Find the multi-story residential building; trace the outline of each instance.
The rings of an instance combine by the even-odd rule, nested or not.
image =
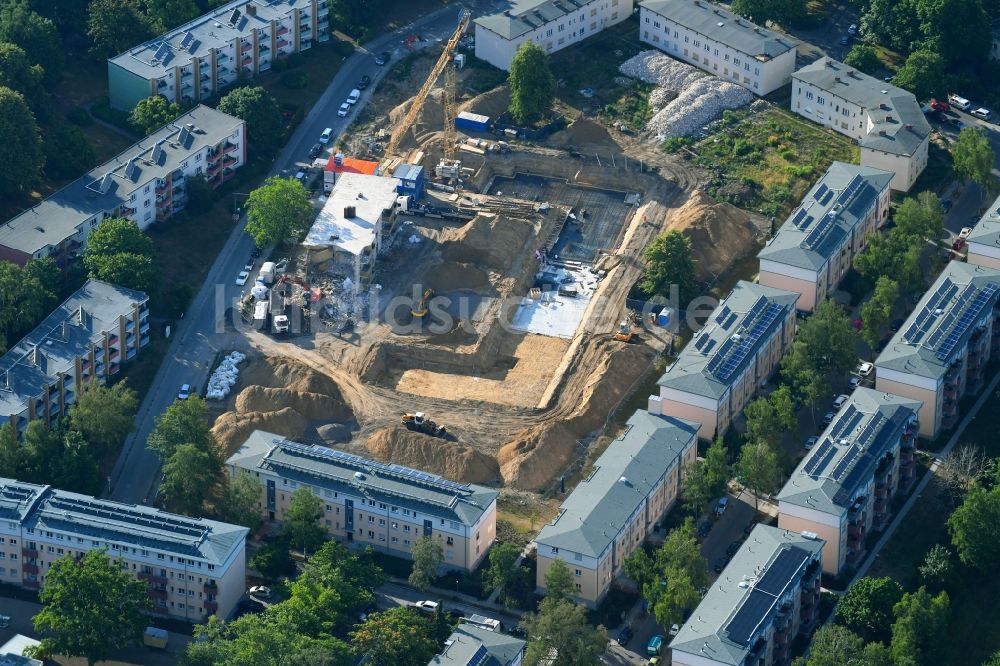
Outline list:
[[[699,437],[708,440],[727,431],[732,421],[756,393],[761,385],[777,368],[782,356],[792,342],[795,331],[797,293],[760,285],[741,280],[721,304],[712,312],[705,325],[692,339],[658,381],[659,395],[649,396],[648,407],[649,413],[673,416],[700,424]]]
[[[184,209],[186,202],[185,179],[194,175],[203,175],[212,187],[217,187],[234,176],[236,170],[246,163],[245,122],[205,106],[198,106],[115,157],[0,226],[0,259],[23,265],[31,260],[51,256],[62,268],[80,253],[90,232],[108,217],[122,217],[134,220],[141,229],[163,220]]]
[[[905,322],[876,360],[876,389],[920,401],[922,405],[919,416],[920,435],[933,438],[957,425],[959,402],[964,395],[978,391],[983,383],[986,364],[1000,348],[1000,310],[997,306],[1000,270],[954,261],[948,264]]]
[[[813,535],[795,533],[774,527],[758,524],[708,591],[670,644],[673,666],[782,666],[791,662],[791,643],[798,635],[808,635],[818,620],[821,582],[821,558],[824,542]]]
[[[795,66],[798,42],[790,37],[759,26],[707,0],[643,0],[640,4],[640,39],[662,50],[669,55],[706,71],[725,80],[741,85],[757,95],[765,95],[789,82]]]
[[[1000,270],[1000,197],[998,197],[975,225],[966,240],[968,245],[967,256],[967,262],[988,268]]]
[[[633,11],[633,0],[515,0],[509,9],[499,13],[475,19],[475,53],[476,57],[506,71],[520,45],[527,42],[534,42],[548,53],[553,53],[598,33],[604,29],[627,19]]]
[[[300,444],[263,431],[255,431],[227,463],[232,474],[248,474],[261,483],[260,510],[267,520],[282,522],[294,491],[299,487],[309,488],[325,505],[324,524],[330,536],[350,546],[369,546],[394,556],[408,558],[414,542],[425,535],[441,540],[447,568],[473,571],[482,560],[496,537],[496,491],[479,485],[456,483],[435,475],[392,464],[385,464],[324,447]]]
[[[888,218],[891,172],[839,162],[834,162],[820,181],[814,185],[776,234],[758,254],[760,284],[799,293],[798,310],[810,311],[829,297],[852,266],[853,258],[865,247],[867,240]]]
[[[80,390],[93,380],[102,381],[117,374],[124,363],[136,357],[141,348],[149,344],[148,297],[145,293],[91,279],[51,313],[34,329],[0,358],[0,423],[9,422],[20,438],[30,421],[38,419],[50,424],[65,416]]]
[[[394,233],[399,207],[399,179],[344,171],[338,175],[327,200],[302,244],[312,249],[310,260],[314,262],[332,262],[343,266],[358,287],[369,282],[373,273],[376,257],[382,247],[383,239]]]
[[[931,128],[913,94],[829,58],[821,58],[793,73],[791,108],[794,112],[858,141],[860,146],[860,161],[862,165],[895,173],[890,188],[899,191],[908,191],[926,166]]]
[[[0,581],[34,590],[44,587],[46,573],[54,561],[65,556],[79,557],[93,549],[105,549],[109,557],[147,583],[153,614],[199,622],[214,614],[224,619],[233,611],[245,589],[245,545],[248,528],[209,520],[172,514],[147,506],[129,505],[0,477]]]
[[[522,664],[527,643],[523,640],[466,623],[461,623],[445,642],[444,650],[429,662],[427,666],[518,666]]]
[[[625,430],[595,462],[591,474],[576,487],[563,503],[558,516],[541,530],[535,541],[537,549],[537,587],[543,591],[548,570],[556,559],[562,559],[575,574],[576,599],[594,608],[602,600],[622,570],[624,560],[643,543],[653,526],[675,502],[679,494],[683,469],[697,458],[697,424],[673,417],[654,415],[638,409],[628,420]]]
[[[823,552],[823,571],[832,575],[857,567],[866,551],[866,541],[871,532],[882,530],[888,524],[892,499],[897,492],[908,490],[915,479],[915,442],[918,425],[919,401],[865,388],[857,388],[778,494],[779,527],[795,532],[816,534],[826,542]]]
[[[245,80],[271,68],[272,62],[309,49],[315,41],[326,42],[330,36],[328,0],[236,0],[108,60],[109,94],[111,107],[129,110],[144,98],[161,95],[170,101],[185,104],[208,99],[240,80]]]

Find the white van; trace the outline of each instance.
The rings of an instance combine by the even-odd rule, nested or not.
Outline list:
[[[953,106],[963,111],[969,111],[971,108],[971,102],[967,99],[963,97],[959,96],[955,94],[951,94],[948,98],[949,103]]]
[[[359,89],[353,89],[350,93],[346,101],[348,104],[353,105],[357,103],[360,97],[361,93]]]
[[[972,115],[983,120],[989,121],[991,118],[991,111],[983,107],[981,107],[971,111],[971,115]]]

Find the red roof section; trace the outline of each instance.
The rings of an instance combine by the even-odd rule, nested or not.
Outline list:
[[[331,156],[328,161],[324,169],[338,174],[345,173],[352,173],[370,175],[375,175],[378,168],[378,163],[354,158],[343,157],[341,165],[335,165],[335,156]]]

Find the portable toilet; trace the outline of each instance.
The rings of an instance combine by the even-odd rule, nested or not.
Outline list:
[[[657,324],[661,327],[666,327],[670,325],[671,317],[673,313],[673,309],[669,307],[665,307],[658,313],[657,320]]]

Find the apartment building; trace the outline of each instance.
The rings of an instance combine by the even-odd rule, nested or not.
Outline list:
[[[610,589],[615,579],[622,571],[624,560],[643,543],[653,526],[670,508],[678,497],[683,469],[697,458],[697,424],[669,416],[654,415],[639,409],[628,420],[625,430],[595,462],[590,476],[583,480],[564,501],[557,517],[542,529],[535,540],[537,551],[537,588],[544,591],[546,573],[554,561],[560,558],[575,573],[576,600],[595,608]]]
[[[891,502],[896,493],[908,490],[915,480],[915,442],[918,426],[919,401],[865,388],[857,388],[778,494],[779,527],[795,532],[816,534],[826,542],[823,552],[823,572],[833,575],[856,568],[866,552],[866,537],[885,528],[889,520]]]
[[[95,168],[34,206],[0,225],[0,259],[24,266],[30,260],[50,256],[63,268],[81,253],[90,232],[106,219],[116,216],[131,219],[144,229],[156,222],[162,222],[184,209],[186,204],[186,178],[202,174],[213,188],[234,177],[236,170],[246,163],[245,122],[205,106],[198,106],[104,164]]]
[[[1000,348],[1000,310],[997,306],[1000,270],[953,261],[948,264],[899,330],[875,361],[877,390],[907,397],[921,402],[919,435],[932,439],[956,426],[959,416],[959,402],[964,395],[976,393],[983,386],[986,364]]]
[[[709,440],[727,431],[733,419],[756,394],[760,386],[777,368],[784,353],[792,342],[795,331],[797,293],[744,281],[740,281],[710,315],[705,325],[682,350],[677,359],[658,380],[659,394],[648,397],[649,413],[673,416],[700,424],[699,438]]]
[[[789,82],[795,66],[798,42],[790,37],[759,26],[707,0],[643,0],[640,4],[640,39],[674,57],[730,82],[741,85],[757,95],[765,95]]]
[[[975,225],[967,239],[967,262],[988,268],[1000,270],[1000,197],[998,197]]]
[[[821,556],[825,543],[814,535],[800,534],[758,523],[670,643],[673,666],[780,666],[791,662],[791,643],[797,636],[808,636],[818,619],[821,581]]]
[[[124,363],[135,358],[141,349],[149,344],[148,297],[145,293],[91,279],[52,312],[32,331],[0,357],[0,423],[9,422],[20,438],[31,420],[41,420],[50,425],[65,416],[80,390],[94,380],[103,381],[117,374]]]
[[[452,482],[435,475],[393,464],[385,464],[324,447],[300,444],[263,431],[255,431],[227,463],[232,474],[250,474],[261,483],[260,511],[267,520],[282,522],[295,489],[306,486],[325,503],[324,524],[330,536],[349,546],[370,547],[397,557],[408,558],[414,542],[422,536],[433,536],[441,540],[447,568],[473,571],[482,560],[496,537],[496,491],[482,486]]]
[[[111,107],[129,111],[142,99],[160,94],[171,102],[187,104],[208,99],[239,81],[245,81],[270,68],[274,60],[287,58],[290,54],[308,50],[314,42],[326,42],[330,36],[328,0],[235,0],[108,60],[109,95]]]
[[[760,284],[800,293],[797,308],[803,311],[813,311],[817,305],[827,299],[850,269],[854,258],[865,246],[868,238],[884,224],[888,215],[892,173],[867,167],[835,161],[823,176],[811,189],[775,235],[758,254]]]
[[[793,73],[791,108],[794,112],[860,142],[860,164],[894,173],[890,188],[897,191],[908,191],[926,166],[931,128],[912,93],[870,76],[829,58],[821,58]]]
[[[437,655],[429,662],[427,666],[521,666],[526,649],[526,641],[467,623],[461,623],[445,642],[444,649],[441,654]]]
[[[225,619],[233,611],[245,589],[245,545],[248,529],[244,527],[167,513],[152,507],[124,504],[0,477],[0,581],[36,591],[44,586],[46,574],[55,560],[65,556],[79,557],[91,550],[100,548],[138,578],[147,582],[152,614],[198,622],[213,614]]]
[[[550,54],[576,43],[628,18],[633,10],[633,0],[515,0],[508,9],[501,13],[475,18],[475,56],[501,69],[507,71],[516,52],[522,43],[533,42]]]

